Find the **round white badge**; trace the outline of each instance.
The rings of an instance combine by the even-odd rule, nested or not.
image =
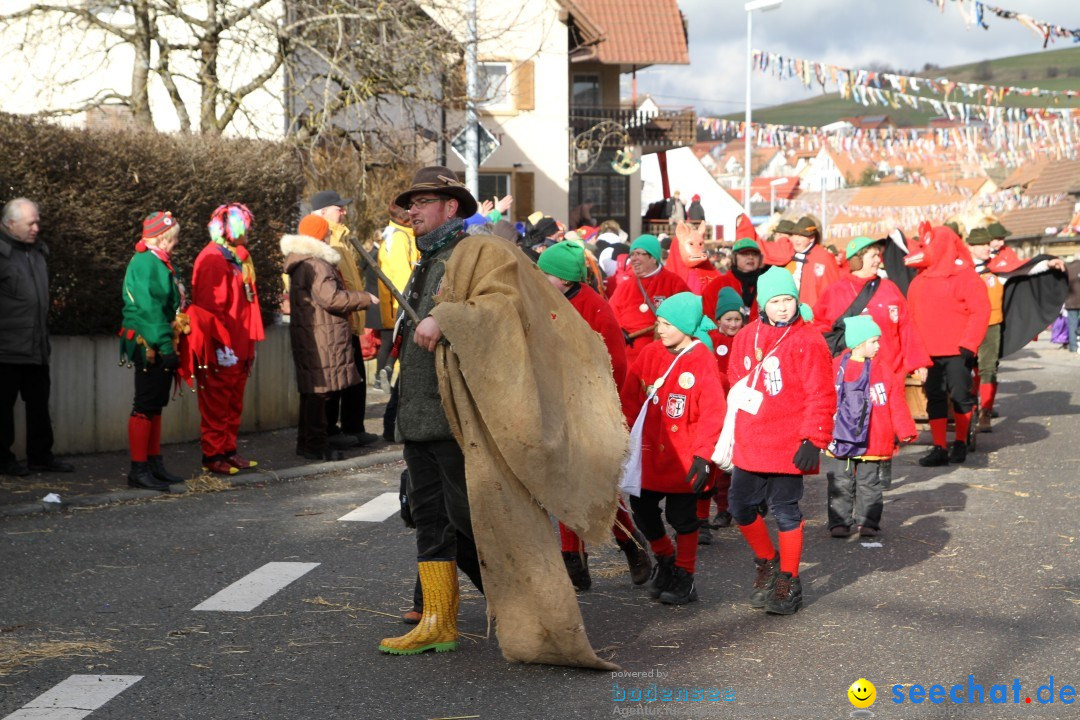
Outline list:
[[[727,355],[729,351],[728,347],[724,345],[720,345],[716,351],[718,355],[722,357]]]
[[[751,368],[751,361],[749,357],[747,356],[748,357],[744,357],[744,366],[747,371]]]
[[[639,311],[643,313],[649,312],[649,308],[647,304],[644,303],[639,306]]]
[[[779,361],[777,357],[773,356],[770,356],[764,359],[762,368],[767,372],[773,372],[778,369],[779,365]]]
[[[696,381],[695,376],[689,372],[684,372],[679,376],[678,383],[681,388],[685,389],[689,389],[693,387]]]

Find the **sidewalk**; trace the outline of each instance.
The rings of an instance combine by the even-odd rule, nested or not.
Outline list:
[[[58,508],[44,504],[41,500],[50,493],[60,495],[61,507],[97,505],[137,498],[160,496],[160,492],[129,488],[126,482],[130,461],[126,451],[63,456],[77,468],[74,473],[34,473],[25,477],[0,476],[0,516],[23,514]],[[401,459],[401,446],[382,441],[383,415],[388,395],[380,392],[370,392],[366,416],[366,430],[380,436],[380,440],[370,445],[343,451],[344,461],[315,463],[295,455],[296,428],[241,434],[238,439],[238,453],[259,463],[257,468],[230,476],[215,476],[234,485],[246,485],[394,462]],[[192,478],[201,475],[201,452],[198,440],[163,446],[163,455],[169,471],[186,478]],[[183,492],[182,486],[176,485],[173,492]]]

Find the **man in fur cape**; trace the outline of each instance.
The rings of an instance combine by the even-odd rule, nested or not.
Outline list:
[[[395,199],[409,213],[422,257],[405,294],[422,320],[403,323],[398,428],[410,469],[409,501],[418,530],[418,562],[424,597],[423,617],[409,634],[380,642],[382,652],[404,654],[457,649],[458,586],[452,543],[419,539],[432,513],[450,517],[447,534],[456,531],[475,539],[485,594],[504,658],[513,661],[614,669],[593,652],[547,514],[552,513],[589,543],[604,541],[614,518],[620,466],[628,441],[604,343],[520,249],[497,236],[464,234],[463,219],[475,211],[476,201],[448,168],[434,167],[419,170],[411,187]],[[432,483],[424,477],[440,478],[443,506],[429,501]],[[426,404],[433,397],[441,403],[437,409]],[[437,387],[428,387],[433,370]]]

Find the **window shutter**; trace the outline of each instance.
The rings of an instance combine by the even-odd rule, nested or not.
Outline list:
[[[526,61],[518,64],[514,72],[514,90],[515,106],[518,111],[530,111],[535,109],[534,74],[534,61]]]
[[[535,186],[534,172],[516,172],[513,177],[514,186],[512,189],[514,218],[523,221],[534,212],[535,198],[534,200]]]

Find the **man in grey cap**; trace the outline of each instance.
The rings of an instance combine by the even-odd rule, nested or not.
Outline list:
[[[364,334],[366,315],[366,310],[359,310],[350,314],[349,319],[352,332],[353,354],[361,382],[337,393],[326,403],[330,446],[340,449],[370,444],[378,440],[378,435],[366,432],[364,425],[366,409],[366,374],[359,339]],[[348,206],[354,201],[350,198],[342,198],[334,189],[316,192],[310,199],[312,213],[323,217],[330,226],[329,245],[340,252],[342,259],[338,267],[348,290],[362,292],[366,291],[364,277],[360,269],[361,261],[351,242],[347,240],[350,231],[344,224]]]

